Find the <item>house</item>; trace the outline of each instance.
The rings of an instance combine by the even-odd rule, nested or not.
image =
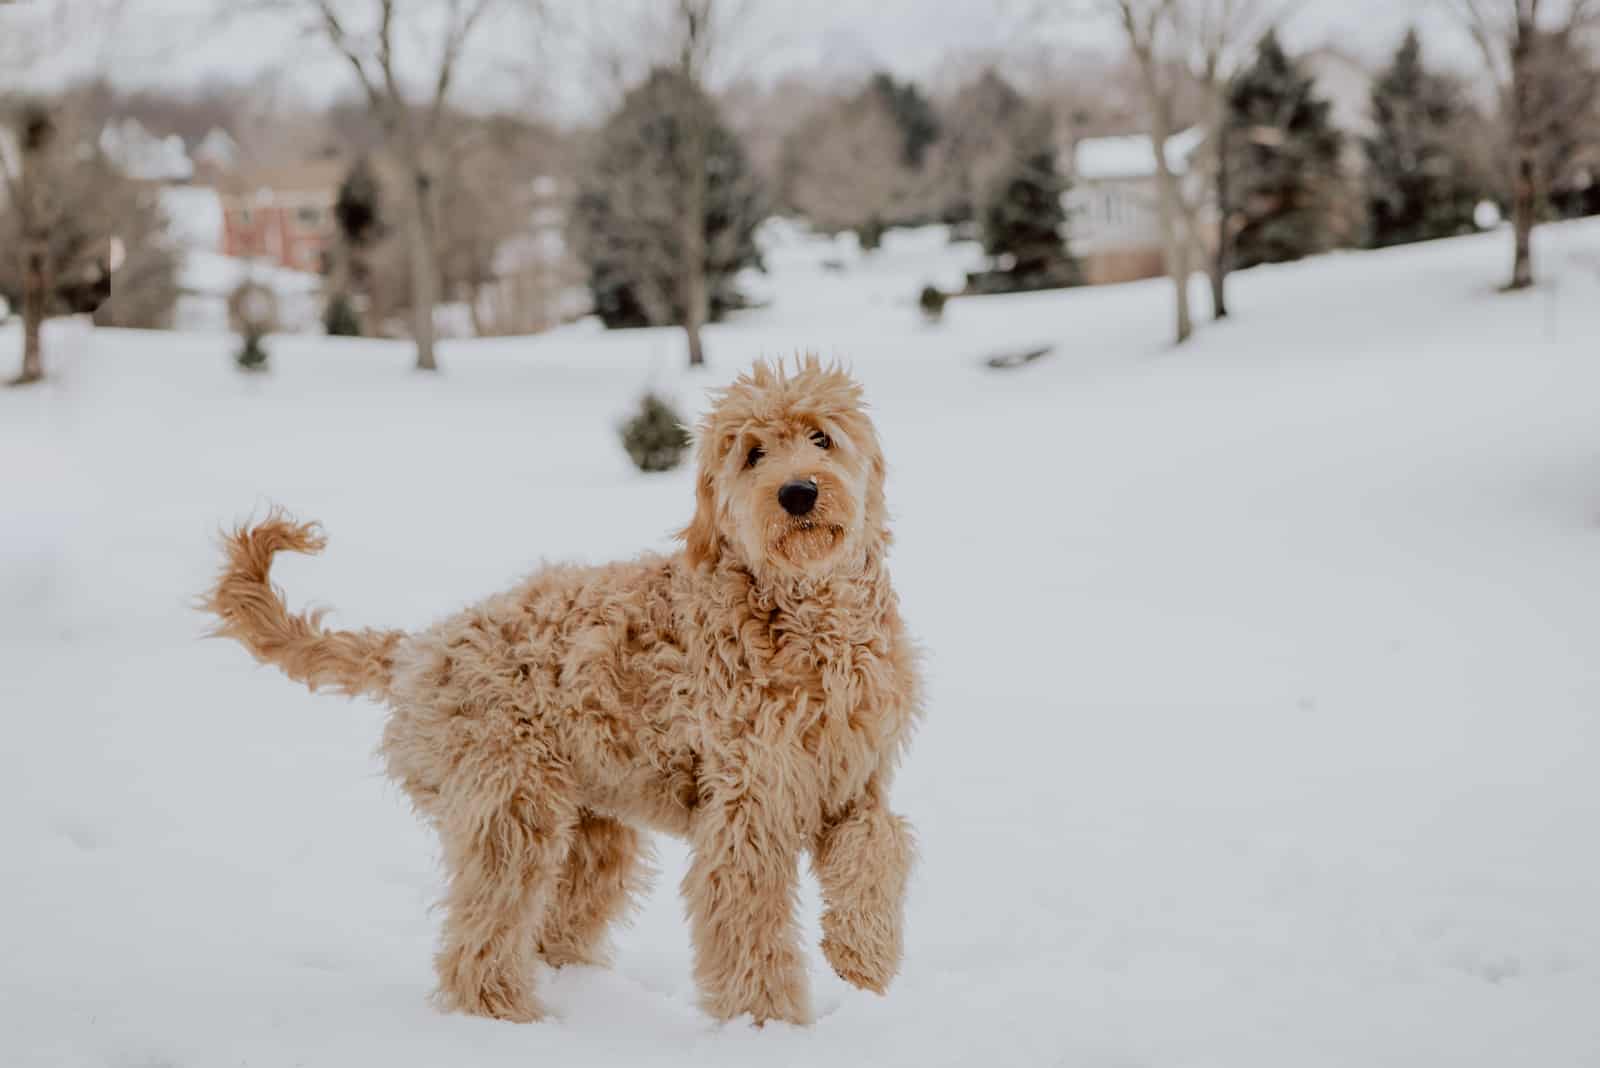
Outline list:
[[[540,175],[529,181],[521,192],[526,226],[508,234],[495,253],[492,268],[493,280],[475,296],[479,333],[512,334],[536,333],[579,318],[592,310],[585,268],[575,258],[565,238],[566,221],[574,191],[571,185],[549,175]]]
[[[1330,104],[1329,116],[1333,125],[1346,135],[1347,140],[1359,146],[1359,139],[1372,133],[1374,128],[1371,110],[1371,97],[1375,76],[1363,61],[1334,45],[1325,45],[1302,54],[1299,58],[1302,67],[1315,78],[1315,93]]]
[[[1160,276],[1164,270],[1157,193],[1156,160],[1150,137],[1143,135],[1080,138],[1061,162],[1061,170],[1070,175],[1072,183],[1063,200],[1068,214],[1071,246],[1090,284],[1103,284]],[[1171,170],[1187,185],[1200,179],[1192,163],[1205,138],[1201,127],[1191,127],[1172,136],[1165,144],[1165,157]]]
[[[284,269],[307,272],[321,272],[325,265],[325,253],[335,234],[334,207],[347,166],[341,161],[329,159],[234,171],[220,178],[217,185],[222,211],[222,253],[231,257],[261,259]]]

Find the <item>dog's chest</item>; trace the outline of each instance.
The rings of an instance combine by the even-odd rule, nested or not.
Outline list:
[[[856,795],[892,748],[905,717],[886,638],[854,618],[820,612],[808,618],[776,615],[750,662],[759,695],[730,726],[756,737],[767,751],[784,754],[785,772],[797,789],[813,794],[824,809],[835,809]]]

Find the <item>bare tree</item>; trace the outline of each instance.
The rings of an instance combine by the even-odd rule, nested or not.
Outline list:
[[[63,306],[76,311],[92,310],[109,294],[112,238],[118,221],[104,192],[117,177],[94,151],[93,131],[82,121],[76,101],[63,94],[52,102],[33,94],[16,101],[0,124],[0,254],[13,249],[16,260],[0,266],[0,276],[15,271],[24,327],[23,363],[13,384],[27,384],[44,378],[43,321]],[[101,44],[110,39],[122,5],[114,0],[67,0],[53,5],[0,5],[0,77],[29,85],[34,65],[88,42]]]
[[[1226,209],[1228,198],[1227,89],[1255,42],[1269,29],[1287,18],[1298,5],[1297,0],[1100,0],[1101,7],[1113,17],[1122,31],[1139,75],[1150,124],[1163,240],[1169,271],[1178,287],[1177,332],[1180,343],[1193,327],[1188,305],[1187,279],[1193,259],[1208,257],[1214,318],[1227,317],[1226,289],[1233,224]],[[1186,188],[1160,146],[1176,131],[1177,119],[1191,96],[1196,97],[1204,138],[1194,159],[1205,185]],[[1174,269],[1175,257],[1182,272],[1182,282]]]
[[[265,0],[262,9],[291,12],[306,20],[306,30],[317,35],[340,55],[355,77],[373,116],[383,125],[387,148],[405,172],[401,198],[411,289],[412,330],[418,370],[437,370],[434,316],[440,288],[434,170],[449,163],[438,150],[438,141],[448,102],[470,42],[484,29],[494,8],[506,6],[496,0],[438,0],[419,6],[390,0]],[[416,66],[424,68],[416,79],[402,58],[401,9],[418,16],[426,38],[438,42],[429,55],[417,57]]]
[[[689,366],[694,367],[705,364],[701,333],[709,315],[709,299],[705,268],[705,226],[708,182],[707,157],[709,130],[704,109],[684,108],[676,162],[685,199],[681,208],[682,304]],[[684,85],[705,93],[708,69],[718,41],[716,0],[678,0],[679,24],[679,69]]]
[[[1534,285],[1532,235],[1550,178],[1546,164],[1554,138],[1563,123],[1587,102],[1570,99],[1567,90],[1578,83],[1573,71],[1563,69],[1563,60],[1572,57],[1584,34],[1600,25],[1600,0],[1452,0],[1453,12],[1475,41],[1497,89],[1500,114],[1510,143],[1512,162],[1511,190],[1515,256],[1509,290],[1523,289]]]
[[[1175,342],[1182,345],[1194,332],[1188,285],[1192,270],[1191,253],[1198,243],[1199,198],[1185,189],[1167,153],[1168,142],[1174,133],[1180,95],[1185,87],[1181,71],[1171,60],[1182,28],[1178,0],[1101,0],[1104,9],[1115,19],[1136,66],[1148,113],[1149,133],[1155,170],[1158,219],[1166,270],[1173,283],[1175,299]]]
[[[869,234],[889,220],[898,194],[907,186],[899,130],[879,95],[864,93],[823,106],[793,131],[785,146],[782,171],[789,202],[815,224],[829,231],[853,229]]]
[[[55,277],[49,241],[59,217],[60,190],[53,188],[47,177],[51,171],[70,173],[69,169],[53,165],[61,160],[58,122],[43,106],[32,104],[23,106],[12,123],[12,134],[6,145],[0,145],[0,171],[6,178],[7,230],[14,231],[20,267],[21,308],[24,340],[22,368],[12,385],[23,385],[43,379],[42,330]]]
[[[705,364],[703,330],[710,317],[712,296],[707,271],[707,210],[711,181],[706,164],[714,149],[715,110],[699,106],[698,99],[714,97],[718,89],[746,73],[740,63],[760,52],[749,41],[759,0],[656,0],[633,6],[632,32],[617,33],[616,23],[626,16],[609,3],[599,27],[604,39],[597,54],[603,78],[612,88],[623,89],[640,81],[643,71],[672,69],[686,99],[674,111],[680,128],[665,162],[677,200],[679,270],[677,298],[691,367]]]
[[[1210,258],[1210,278],[1214,319],[1227,318],[1226,282],[1231,262],[1231,249],[1235,226],[1230,214],[1227,94],[1230,83],[1246,62],[1249,51],[1266,31],[1287,18],[1298,5],[1297,0],[1175,0],[1178,48],[1181,59],[1202,96],[1205,136],[1203,157],[1208,167],[1215,225]]]

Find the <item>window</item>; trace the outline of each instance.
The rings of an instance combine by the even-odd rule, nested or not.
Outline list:
[[[312,205],[299,207],[296,213],[296,217],[299,224],[306,227],[316,227],[321,225],[323,217],[323,211],[320,207]]]

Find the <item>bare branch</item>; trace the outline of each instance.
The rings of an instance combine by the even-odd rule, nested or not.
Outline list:
[[[460,0],[451,0],[449,22],[429,111],[426,128],[429,135],[436,131],[450,90],[455,71],[467,41],[493,0],[475,0],[462,16]]]
[[[333,8],[331,0],[313,0],[316,9],[329,43],[346,59],[356,76],[374,111],[381,113],[383,102],[375,80],[368,69],[366,57],[356,47]]]

